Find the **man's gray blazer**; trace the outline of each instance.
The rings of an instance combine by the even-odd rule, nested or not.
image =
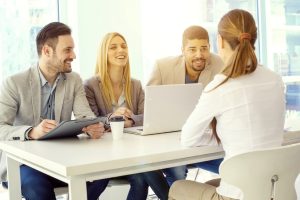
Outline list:
[[[38,70],[38,67],[31,67],[25,71],[9,77],[2,83],[0,91],[0,140],[25,140],[25,132],[28,128],[36,126],[40,123],[41,107],[41,83]],[[55,120],[58,122],[70,120],[73,112],[75,118],[88,117],[94,117],[95,115],[91,110],[87,101],[81,78],[77,73],[72,72],[70,73],[65,73],[59,80],[56,87],[55,96]],[[6,181],[6,156],[0,150],[0,181]]]

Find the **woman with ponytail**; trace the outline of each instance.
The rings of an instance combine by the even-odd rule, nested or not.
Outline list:
[[[206,145],[218,145],[222,144],[225,152],[225,156],[224,160],[241,153],[253,151],[259,149],[280,146],[283,139],[283,132],[285,112],[284,85],[280,76],[265,67],[258,65],[254,44],[257,38],[257,29],[252,15],[244,10],[236,9],[230,11],[222,17],[218,25],[218,51],[225,65],[221,73],[216,75],[211,83],[207,85],[195,109],[189,117],[183,128],[181,136],[181,144],[188,147]],[[223,200],[242,199],[242,190],[221,180],[221,182],[214,181],[214,185],[200,183],[189,181],[176,181],[170,189],[169,200],[194,199]],[[208,126],[212,126],[212,132],[210,136],[205,131]]]

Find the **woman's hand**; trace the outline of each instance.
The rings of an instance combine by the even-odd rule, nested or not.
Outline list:
[[[125,107],[119,107],[110,117],[110,118],[116,116],[121,116],[125,119],[124,126],[125,128],[130,127],[132,127],[134,123],[134,121],[132,119],[133,112],[129,109]]]
[[[131,119],[125,118],[124,126],[125,128],[130,127],[132,127],[134,123],[134,121],[130,118]]]
[[[127,118],[131,118],[133,114],[133,112],[129,109],[125,107],[119,107],[111,116],[111,117],[118,116],[122,116]]]

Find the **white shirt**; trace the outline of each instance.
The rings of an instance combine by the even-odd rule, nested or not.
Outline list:
[[[217,74],[214,79],[204,90],[195,109],[189,117],[183,127],[181,137],[181,142],[183,146],[198,146],[212,144],[216,144],[215,140],[209,141],[205,131],[214,116],[217,120],[217,132],[225,152],[225,159],[241,153],[271,147],[280,146],[283,139],[283,133],[285,113],[285,106],[284,85],[280,76],[268,69],[258,66],[253,73],[229,80],[215,89],[214,88],[222,82],[226,77],[221,74]],[[221,185],[217,188],[217,192],[221,195],[237,199],[243,198],[241,191],[237,188],[221,181]]]
[[[115,111],[120,107],[126,107],[126,100],[124,92],[124,90],[123,90],[121,95],[120,96],[117,103],[116,101],[115,103],[115,99],[114,101],[113,99],[112,106],[113,111]]]

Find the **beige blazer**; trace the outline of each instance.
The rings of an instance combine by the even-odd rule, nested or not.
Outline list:
[[[154,67],[154,69],[147,84],[148,85],[155,85],[178,84],[184,84],[185,82],[185,76],[186,72],[185,65],[185,61],[184,56],[180,56],[163,58],[164,59],[159,59],[156,63]],[[203,84],[204,87],[212,80],[215,75],[216,74],[220,72],[223,66],[223,63],[220,57],[212,53],[211,53],[210,57],[208,60],[207,66],[205,68],[201,73],[199,77],[198,82]]]
[[[85,81],[84,82],[84,86],[87,98],[90,106],[96,116],[105,116],[113,112],[111,108],[107,107],[104,102],[104,97],[99,84],[101,84],[100,78],[98,76],[94,76],[89,79]],[[134,125],[136,126],[140,126],[143,124],[144,102],[144,92],[140,81],[135,79],[131,79],[132,88],[131,93],[132,102],[133,106],[132,111],[134,115],[132,117],[135,123]]]
[[[26,130],[31,127],[38,125],[40,123],[41,107],[41,83],[37,67],[31,67],[25,71],[12,76],[8,78],[2,83],[0,91],[0,140],[23,140],[25,139],[24,135]],[[85,116],[90,117],[94,117],[95,115],[91,110],[87,101],[84,90],[81,78],[76,72],[63,74],[63,78],[58,81],[55,93],[55,121],[60,122],[66,120],[70,120],[73,111],[75,118],[80,118]],[[1,160],[0,163],[0,181],[6,181],[6,162],[5,155],[1,156],[2,152],[0,151]]]

